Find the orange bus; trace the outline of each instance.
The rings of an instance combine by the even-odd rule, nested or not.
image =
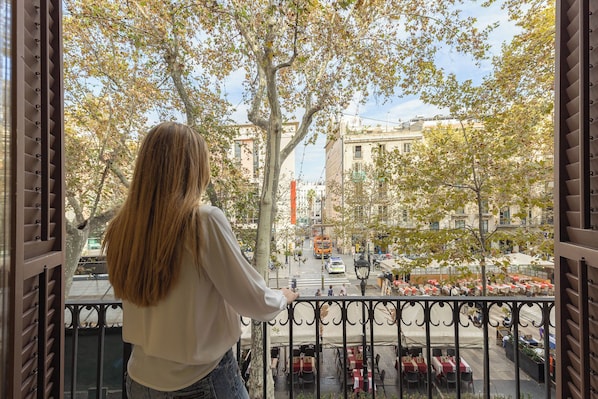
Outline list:
[[[313,251],[314,257],[319,258],[329,258],[332,253],[332,244],[329,236],[323,235],[318,235],[314,237],[313,244]]]

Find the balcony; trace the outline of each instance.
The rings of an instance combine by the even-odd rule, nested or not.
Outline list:
[[[472,393],[486,397],[520,397],[523,393],[538,397],[554,398],[554,297],[503,297],[350,296],[301,298],[269,324],[271,344],[265,351],[270,351],[276,359],[270,365],[275,379],[264,379],[264,384],[274,384],[276,398],[353,398],[357,390],[368,390],[371,398],[404,398],[471,397]],[[130,348],[121,341],[121,303],[113,301],[67,301],[65,315],[65,398],[125,398],[122,388],[123,370]],[[251,345],[249,320],[243,319],[244,332],[235,350],[242,372],[247,366],[248,351]],[[261,360],[263,356],[253,356],[251,367],[267,368]],[[507,313],[512,321],[509,329],[502,324]],[[367,373],[373,377],[368,385],[361,376]],[[536,360],[530,367],[530,355]]]

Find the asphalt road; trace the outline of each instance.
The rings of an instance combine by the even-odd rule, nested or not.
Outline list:
[[[325,260],[319,259],[314,257],[308,240],[304,241],[302,250],[303,256],[301,261],[291,256],[287,258],[283,255],[279,255],[279,260],[283,266],[277,271],[270,271],[269,280],[270,287],[290,287],[292,283],[293,278],[297,280],[297,288],[302,296],[310,296],[314,295],[317,289],[322,290],[324,296],[331,284],[336,296],[342,284],[346,285],[348,295],[361,295],[359,285],[359,280],[356,278],[354,270],[353,259],[351,255],[342,255],[333,252],[333,256],[340,256],[344,261],[347,271],[343,274],[331,274],[327,273],[324,267]],[[368,282],[367,293],[374,295],[379,294],[379,290],[375,287],[378,271],[372,270]]]

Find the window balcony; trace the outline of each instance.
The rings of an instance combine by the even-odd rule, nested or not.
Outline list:
[[[249,320],[242,319],[243,334],[235,349],[242,372],[248,368],[247,358],[251,359],[251,367],[271,368],[273,379],[264,378],[264,392],[268,384],[274,384],[276,398],[353,398],[355,392],[368,389],[371,398],[406,397],[470,397],[471,393],[481,396],[521,397],[524,393],[537,397],[554,397],[554,297],[542,296],[533,297],[515,296],[485,297],[463,296],[347,296],[319,298],[301,298],[274,320],[261,326],[269,325],[271,345],[259,356],[247,356],[251,343]],[[131,347],[121,342],[121,303],[116,301],[67,301],[65,315],[65,398],[125,398],[123,391],[124,370]],[[266,366],[262,360],[269,351],[274,360]],[[366,372],[372,377],[365,383]],[[508,313],[510,322],[503,320]]]
[[[366,177],[366,175],[364,171],[353,171],[351,175],[351,180],[354,182],[361,182],[365,181]]]

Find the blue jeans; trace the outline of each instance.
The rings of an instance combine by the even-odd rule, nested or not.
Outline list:
[[[224,355],[224,356],[215,369],[205,377],[189,386],[180,390],[168,392],[155,390],[144,386],[134,381],[127,374],[126,381],[126,387],[128,399],[177,399],[181,398],[190,399],[250,399],[240,372],[238,365],[233,355],[232,349]]]

